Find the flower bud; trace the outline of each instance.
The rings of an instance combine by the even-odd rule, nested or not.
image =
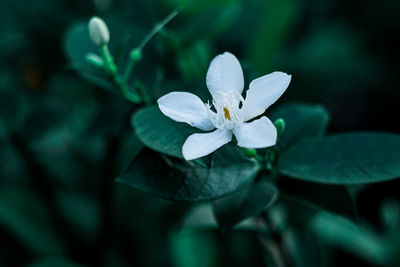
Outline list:
[[[142,54],[141,49],[137,48],[135,48],[131,50],[130,55],[131,60],[133,60],[135,62],[140,61],[142,57]]]
[[[257,153],[256,149],[242,148],[242,149],[247,157],[254,157]]]
[[[110,37],[109,31],[106,24],[105,23],[101,18],[94,16],[96,17],[92,17],[90,21],[88,26],[90,38],[95,45],[100,47],[108,44]]]
[[[277,133],[278,137],[281,136],[285,129],[285,123],[284,119],[280,118],[276,120],[275,120],[274,124],[277,130]]]
[[[103,68],[105,64],[103,58],[97,55],[92,53],[88,53],[87,55],[86,53],[86,61],[87,61],[94,66],[98,67],[99,68]]]

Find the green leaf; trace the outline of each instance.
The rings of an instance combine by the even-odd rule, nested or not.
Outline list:
[[[390,259],[390,251],[382,238],[381,238],[375,233],[366,228],[360,227],[349,220],[341,217],[323,213],[319,213],[310,221],[310,227],[317,235],[323,241],[332,246],[338,246],[359,256],[369,261],[380,264],[387,264]]]
[[[174,264],[172,265],[179,267],[187,267],[220,266],[218,265],[220,255],[218,254],[217,240],[215,236],[212,232],[202,231],[185,231],[187,232],[182,232],[171,234],[170,241],[170,246],[169,246],[172,259]]]
[[[54,227],[49,219],[49,215],[44,205],[35,193],[27,189],[20,187],[2,187],[0,194],[0,225],[5,229],[11,233],[18,239],[28,248],[35,253],[39,255],[63,255],[64,251],[62,243],[57,238],[57,234]]]
[[[144,144],[152,149],[162,153],[182,159],[182,147],[187,137],[191,134],[202,131],[183,123],[179,123],[174,121],[162,114],[158,107],[155,106],[142,109],[132,116],[132,123],[138,137]]]
[[[244,219],[255,216],[273,204],[278,199],[278,189],[271,183],[266,178],[251,184],[232,194],[218,199],[214,201],[214,213],[218,221],[218,225],[222,231],[228,230]]]
[[[131,127],[128,132],[123,136],[121,136],[122,142],[120,150],[118,154],[117,160],[117,169],[120,173],[126,169],[129,165],[129,163],[133,160],[143,147],[143,145],[134,133],[132,128],[131,130]]]
[[[297,142],[302,139],[307,138],[321,136],[324,134],[327,126],[329,116],[326,110],[321,106],[302,103],[293,103],[289,104],[283,105],[273,112],[270,117],[274,121],[279,118],[283,118],[285,122],[285,129],[282,135],[279,139],[278,144],[285,147]]]
[[[339,184],[353,184],[379,182],[389,180],[400,176],[400,135],[377,133],[355,133],[353,134],[344,134],[317,138],[301,141],[282,153],[278,163],[278,171],[291,177],[303,180],[322,183]]]
[[[181,231],[186,230],[218,230],[218,223],[214,215],[213,210],[211,203],[207,202],[205,203],[200,203],[191,207],[185,215],[182,220],[181,224],[179,227]]]
[[[234,192],[244,185],[250,182],[256,175],[259,170],[259,168],[255,161],[248,158],[235,146],[228,145],[218,150],[213,156],[210,169],[195,162],[181,160],[160,155],[149,150],[144,150],[133,160],[128,168],[116,181],[125,183],[135,188],[162,198],[180,201],[187,201],[191,202],[212,199]]]
[[[59,206],[69,224],[74,227],[73,229],[77,232],[79,232],[80,239],[83,244],[87,239],[91,240],[95,237],[98,232],[100,221],[100,211],[99,204],[94,200],[84,195],[70,192],[59,191],[58,194],[58,199]]]
[[[0,91],[0,140],[7,137],[15,131],[19,130],[24,122],[26,115],[26,110],[24,109],[25,105],[23,96],[14,91],[10,90]]]

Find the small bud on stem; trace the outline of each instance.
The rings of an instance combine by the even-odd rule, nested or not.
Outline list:
[[[103,58],[93,53],[89,53],[87,54],[86,55],[86,60],[92,65],[99,68],[103,68],[105,66],[105,62],[104,62]]]
[[[142,53],[140,48],[135,48],[131,50],[130,55],[130,59],[135,62],[136,62],[140,61],[142,57]]]
[[[283,133],[285,129],[285,123],[284,119],[280,118],[276,120],[275,120],[274,124],[277,130],[277,136],[280,137]]]
[[[257,155],[257,153],[256,149],[242,148],[242,149],[247,157],[255,157],[253,156]]]

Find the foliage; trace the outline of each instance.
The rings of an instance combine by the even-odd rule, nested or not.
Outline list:
[[[6,0],[0,2],[0,243],[0,266],[7,266],[266,266],[339,266],[343,265],[398,266],[400,247],[400,201],[399,197],[400,157],[400,127],[398,123],[398,39],[396,35],[400,22],[397,12],[399,4],[394,1],[377,4],[326,1],[258,0],[181,1],[169,0],[17,1]],[[277,145],[264,149],[239,149],[234,141],[206,157],[191,161],[183,160],[182,146],[188,136],[199,131],[165,117],[156,105],[158,98],[172,91],[194,92],[205,102],[212,99],[206,87],[205,79],[210,60],[225,51],[230,51],[240,60],[246,77],[245,90],[254,78],[277,70],[292,74],[291,84],[281,99],[264,114],[280,129]],[[88,23],[91,16],[100,16],[105,22],[111,36],[106,46],[96,46],[90,38]]]

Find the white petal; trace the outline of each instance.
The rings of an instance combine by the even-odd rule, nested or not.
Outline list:
[[[182,152],[183,156],[186,160],[191,160],[199,158],[207,155],[213,152],[225,144],[231,141],[232,137],[232,131],[225,129],[217,129],[216,131],[209,133],[196,133],[189,136],[185,142],[182,148]]]
[[[245,100],[243,104],[242,112],[243,120],[246,121],[264,113],[267,108],[279,99],[280,96],[284,93],[288,86],[291,80],[291,75],[281,72],[273,72],[273,73],[263,76],[252,81],[249,86],[249,90],[246,92],[246,96]]]
[[[208,109],[204,103],[202,102],[200,98],[193,94],[185,92],[172,92],[158,99],[158,103],[159,107],[163,114],[176,121],[181,122],[185,122],[194,127],[198,128],[202,130],[207,131],[211,130],[215,128],[213,124],[210,119],[210,115]]]
[[[272,146],[276,144],[277,136],[277,131],[274,125],[267,117],[264,116],[259,119],[248,123],[243,123],[238,125],[233,131],[236,137],[238,142],[238,146],[248,148],[261,148],[268,147]]]
[[[237,94],[241,94],[244,86],[244,82],[243,73],[239,62],[235,56],[229,52],[225,52],[224,54],[219,55],[214,58],[210,64],[207,74],[206,82],[209,90],[212,96],[215,101],[220,102],[224,94],[229,94],[233,93]]]

